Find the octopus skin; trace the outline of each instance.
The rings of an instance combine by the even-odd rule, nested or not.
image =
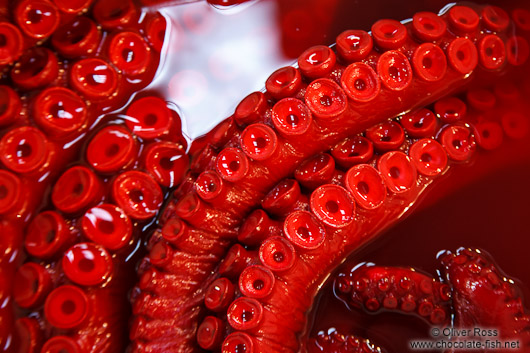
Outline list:
[[[419,13],[407,24],[383,20],[373,25],[372,33],[354,32],[357,43],[348,43],[350,32],[338,38],[335,49],[319,46],[308,49],[298,60],[298,68],[286,67],[274,72],[266,83],[266,92],[253,92],[241,102],[232,116],[206,137],[208,145],[192,159],[190,173],[169,201],[149,242],[150,255],[139,265],[140,280],[132,296],[136,316],[131,334],[133,352],[193,352],[206,351],[289,352],[306,351],[300,336],[307,328],[305,317],[319,288],[332,270],[352,251],[369,241],[399,218],[438,175],[444,174],[452,164],[469,161],[478,148],[489,150],[499,146],[499,134],[510,136],[508,119],[527,127],[524,105],[505,117],[508,107],[497,101],[494,108],[501,121],[482,120],[484,108],[477,96],[491,97],[491,93],[477,92],[472,88],[502,77],[505,71],[518,70],[526,59],[519,56],[515,59],[497,49],[526,41],[518,34],[512,38],[514,25],[506,16],[502,24],[490,21],[491,8],[457,5],[441,15]],[[151,283],[159,280],[174,289],[176,281],[182,283],[174,296],[171,290],[154,289]],[[448,95],[468,89],[467,102]]]

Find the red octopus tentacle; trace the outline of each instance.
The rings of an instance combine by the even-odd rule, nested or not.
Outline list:
[[[306,53],[318,56],[315,67],[305,67],[304,56],[300,59],[305,68],[286,67],[277,71],[267,80],[265,95],[272,113],[272,125],[258,98],[245,103],[241,118],[237,119],[243,132],[228,140],[224,146],[208,146],[189,176],[190,182],[182,184],[168,205],[196,232],[211,235],[212,244],[219,238],[218,252],[210,257],[202,273],[188,275],[194,282],[187,295],[194,300],[183,305],[182,317],[189,318],[192,312],[205,312],[204,305],[192,305],[218,276],[210,274],[211,270],[234,280],[248,275],[246,267],[257,280],[241,288],[226,312],[216,313],[227,325],[218,325],[209,315],[203,324],[195,323],[182,328],[177,335],[169,329],[162,338],[153,340],[140,339],[133,342],[133,349],[139,351],[156,347],[179,347],[192,351],[197,349],[195,338],[197,326],[201,328],[200,343],[209,350],[233,351],[238,347],[257,352],[261,350],[296,351],[299,347],[297,336],[304,328],[304,317],[323,278],[352,250],[372,237],[379,230],[395,221],[411,204],[432,180],[447,169],[443,151],[455,162],[469,161],[476,148],[473,132],[462,115],[447,117],[439,108],[440,123],[450,124],[441,128],[427,120],[427,128],[422,130],[423,123],[412,122],[419,136],[431,139],[418,144],[410,153],[409,148],[416,140],[404,135],[404,129],[411,129],[386,120],[409,110],[421,108],[472,81],[499,75],[511,65],[502,55],[502,46],[509,38],[502,32],[488,38],[478,30],[485,25],[478,14],[483,8],[460,6],[437,18],[454,30],[436,33],[443,25],[425,27],[416,31],[421,38],[436,37],[437,47],[423,47],[414,57],[409,56],[420,45],[415,37],[396,38],[391,44],[375,41],[374,48],[361,63],[369,67],[351,63],[343,72],[342,57],[331,71],[327,66],[333,60],[329,50],[314,47]],[[347,157],[340,150],[345,138],[354,138],[376,124],[382,124],[383,129],[371,130],[366,145],[376,149],[360,148],[367,164],[376,167],[389,192],[379,207],[355,207],[355,196],[344,187],[344,171],[337,170],[331,180],[325,179],[325,185],[307,183],[301,188],[289,178],[299,165],[317,154],[332,150],[332,155]],[[248,250],[235,244],[217,270],[214,262],[221,262],[223,252],[236,237],[243,218],[261,204],[269,218],[281,220],[292,212],[310,212],[311,226],[325,229],[325,237],[309,230],[310,225],[296,229],[297,234],[286,237],[287,244],[276,237],[259,248],[259,257],[252,253],[268,234],[275,236],[282,234],[262,233],[248,243]],[[200,239],[186,250],[177,248],[173,253],[155,237],[156,249],[165,249],[162,256],[150,259],[169,264],[165,271],[186,278],[187,266],[196,267],[202,258],[191,254],[204,252]],[[217,173],[223,181],[225,199],[211,204],[190,187],[198,174],[208,171]],[[148,298],[162,304],[166,301],[173,311],[175,297]],[[284,299],[295,291],[303,294],[296,303]],[[221,345],[216,330],[226,330],[227,336]],[[489,51],[501,63],[493,66],[488,56]],[[263,297],[252,298],[247,295],[265,290]],[[471,21],[467,25],[461,21],[460,13]],[[293,226],[284,224],[284,232],[292,232]],[[343,158],[340,164],[356,163]],[[269,272],[257,268],[274,270],[272,280]],[[203,330],[208,330],[211,339],[206,339]],[[276,184],[281,187],[266,195]],[[360,192],[367,191],[357,181]],[[157,317],[146,318],[145,325]],[[371,90],[369,95],[362,94],[365,89]],[[181,256],[189,261],[184,266]],[[177,254],[174,260],[165,257]]]

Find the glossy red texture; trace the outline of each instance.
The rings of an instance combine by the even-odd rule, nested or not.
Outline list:
[[[365,265],[361,265],[347,273],[341,273],[335,280],[334,285],[339,297],[351,306],[362,307],[371,312],[376,312],[382,309],[413,314],[435,325],[448,325],[451,316],[450,295],[449,285],[440,282],[428,275],[412,269],[400,268],[393,268]]]
[[[447,27],[446,22],[442,20],[439,16],[431,12],[419,12],[413,15],[412,28],[414,33],[420,40],[425,41],[435,41],[441,38],[445,34]]]
[[[36,128],[27,126],[29,127],[21,127],[11,130],[0,139],[0,159],[5,166],[11,170],[18,173],[25,173],[34,172],[44,166],[52,152],[48,141],[44,134]]]
[[[411,160],[419,173],[428,176],[434,176],[443,172],[447,166],[448,160],[446,152],[438,142],[428,138],[419,140],[412,145],[409,152]]]
[[[366,209],[374,209],[380,207],[386,199],[386,188],[382,178],[378,171],[370,165],[364,164],[359,164],[349,169],[345,176],[345,186],[352,194],[357,204]]]
[[[310,84],[306,89],[304,99],[311,112],[316,118],[323,119],[331,119],[337,117],[345,111],[347,106],[347,100],[346,95],[340,86],[330,79],[317,79]]]
[[[132,222],[122,209],[112,204],[102,204],[93,207],[84,214],[81,220],[81,225],[84,235],[94,242],[101,245],[110,250],[118,250],[128,245],[132,238],[133,229]]]
[[[405,26],[401,23],[399,21],[387,19],[383,19],[376,22],[371,27],[373,39],[376,45],[384,50],[396,49],[402,46],[405,42],[407,38],[407,30]]]
[[[261,243],[280,229],[280,222],[271,219],[267,213],[261,209],[256,209],[246,217],[238,232],[238,241],[244,244],[251,245],[258,245]]]
[[[131,0],[95,0],[92,10],[93,15],[96,22],[100,23],[103,28],[108,29],[114,29],[129,25],[137,21],[138,14],[138,10]]]
[[[260,260],[263,264],[265,266],[271,270],[276,272],[280,272],[288,270],[293,266],[296,260],[296,254],[294,246],[286,238],[279,236],[271,236],[262,243],[259,250],[259,254]],[[302,240],[302,244],[307,244],[307,238]],[[314,238],[310,240],[316,240]]]
[[[503,66],[506,60],[506,48],[504,42],[497,36],[492,34],[486,36],[482,38],[478,44],[479,63],[489,70],[494,70],[498,69]]]
[[[13,210],[16,206],[22,194],[21,189],[22,187],[20,179],[14,174],[8,171],[4,170],[0,170],[0,214],[5,214]]]
[[[264,124],[253,124],[246,127],[241,134],[241,147],[248,157],[254,160],[264,160],[270,158],[276,150],[278,143],[276,133],[271,128]]]
[[[497,6],[486,6],[482,11],[482,20],[487,28],[491,30],[496,32],[500,32],[506,30],[510,23],[510,18],[508,14],[501,8]]]
[[[58,77],[59,69],[58,59],[54,52],[48,49],[40,47],[33,47],[24,52],[20,58],[11,69],[11,80],[19,87],[26,90],[44,87],[50,84]]]
[[[458,98],[454,97],[447,97],[449,98],[442,99],[436,102],[434,106],[434,111],[438,118],[444,123],[454,123],[462,120],[465,118],[467,111],[467,106],[463,101]]]
[[[530,341],[530,336],[527,331],[529,314],[522,304],[518,288],[491,260],[488,255],[476,249],[462,248],[453,253],[447,252],[440,254],[440,260],[443,266],[444,277],[452,284],[452,295],[455,314],[455,323],[460,327],[471,325],[480,325],[484,327],[503,327],[499,335],[505,339],[518,337],[521,347],[527,347]]]
[[[57,6],[59,10],[64,12],[66,13],[70,13],[74,14],[86,11],[92,4],[94,0],[53,0],[53,3]]]
[[[373,40],[371,36],[365,31],[359,30],[348,30],[341,33],[336,39],[337,49],[338,54],[344,59],[348,61],[352,61],[364,59],[371,51],[373,47]]]
[[[330,183],[335,174],[335,161],[329,154],[324,153],[318,154],[305,161],[295,170],[294,175],[295,179],[303,186],[308,188],[313,189],[323,184]]]
[[[378,162],[377,167],[382,176],[385,183],[389,190],[396,193],[401,193],[409,190],[416,184],[416,170],[410,159],[411,158],[402,152],[396,151],[390,151],[381,156]]]
[[[478,28],[480,19],[477,13],[472,9],[466,6],[460,6],[458,5],[451,8],[448,13],[448,19],[450,24],[452,28],[458,32],[463,33],[467,33],[475,31]]]
[[[486,150],[493,150],[501,146],[503,142],[503,131],[501,126],[498,122],[489,121],[475,124],[474,127],[475,136],[477,144],[482,148]]]
[[[281,134],[286,136],[301,135],[305,133],[310,127],[312,120],[312,116],[310,110],[304,103],[297,99],[293,98],[285,98],[278,101],[272,108],[272,121],[276,130]]]
[[[82,166],[75,166],[67,170],[58,180],[54,186],[52,193],[52,201],[55,207],[65,213],[76,213],[85,210],[90,206],[98,202],[102,196],[102,185],[101,181],[95,173],[86,167]]]
[[[449,45],[447,49],[447,53],[448,61],[453,68],[459,72],[464,75],[469,74],[474,70],[478,63],[478,54],[477,49],[473,43],[467,38],[460,37],[453,40]]]
[[[408,87],[412,81],[412,70],[409,62],[402,52],[390,50],[386,52],[379,57],[377,64],[377,71],[380,77],[382,84],[387,88],[394,91],[401,91]]]
[[[189,157],[184,151],[183,147],[180,143],[176,143],[167,141],[160,141],[147,146],[144,158],[145,167],[160,185],[167,187],[173,187],[179,184],[182,180],[189,165]]]
[[[143,38],[138,33],[123,31],[114,35],[109,44],[109,57],[111,62],[126,75],[135,76],[143,74],[148,68],[150,64],[151,58],[150,48]]]
[[[2,85],[0,88],[0,126],[4,126],[13,123],[16,119],[21,109],[21,101],[19,95],[11,87]]]
[[[446,72],[447,68],[447,59],[442,49],[436,45],[429,43],[424,43],[417,47],[414,52],[412,58],[412,65],[416,74],[420,76],[423,80],[430,81],[437,81],[442,79]]]
[[[126,124],[132,132],[141,137],[147,139],[153,139],[157,137],[160,137],[168,132],[173,122],[171,112],[167,106],[166,102],[159,98],[152,96],[148,96],[137,100],[130,105],[126,113]]]
[[[86,151],[86,159],[94,169],[101,173],[111,173],[119,171],[126,168],[134,163],[136,158],[138,148],[136,139],[124,126],[118,125],[110,125],[97,132],[89,141]]]
[[[49,353],[60,353],[64,352],[69,353],[79,353],[80,349],[75,341],[69,337],[65,336],[55,336],[49,340],[43,345],[42,352]]]
[[[141,220],[150,218],[158,212],[163,200],[163,195],[160,187],[151,176],[145,173],[137,171],[129,171],[120,174],[112,183],[112,197],[125,213],[132,218]]]
[[[400,115],[413,109],[433,109],[432,103],[456,90],[459,98],[468,100],[470,114],[462,118],[462,124],[476,138],[478,147],[485,150],[490,145],[481,143],[475,127],[492,119],[493,112],[481,116],[459,87],[477,87],[483,82],[496,82],[505,71],[524,62],[517,48],[524,48],[524,42],[505,38],[513,33],[495,33],[509,50],[500,71],[491,73],[484,69],[483,61],[465,74],[458,71],[468,69],[474,61],[465,56],[473,52],[467,41],[455,51],[454,30],[459,24],[451,24],[450,30],[433,40],[444,50],[449,62],[443,75],[431,81],[422,77],[410,56],[420,44],[413,41],[422,35],[412,24],[403,25],[411,36],[396,53],[406,53],[406,59],[412,64],[411,81],[400,91],[394,91],[383,83],[370,104],[356,101],[346,92],[339,94],[336,107],[329,107],[329,87],[315,87],[308,74],[293,68],[285,69],[293,74],[292,79],[281,77],[268,85],[266,92],[255,95],[239,121],[233,117],[214,130],[205,140],[209,143],[203,155],[194,151],[192,172],[174,180],[171,168],[175,166],[167,161],[173,157],[157,147],[172,144],[175,154],[183,155],[184,147],[180,142],[174,143],[176,128],[153,138],[143,136],[133,137],[139,149],[114,171],[95,170],[106,186],[92,206],[101,207],[100,201],[108,203],[115,201],[131,218],[135,218],[134,243],[140,244],[139,258],[144,250],[151,254],[138,265],[138,274],[142,279],[130,296],[136,316],[131,334],[132,346],[130,351],[167,351],[183,349],[196,349],[198,343],[206,349],[230,352],[246,349],[266,352],[278,350],[277,340],[286,344],[281,348],[295,352],[304,341],[296,339],[306,323],[306,314],[321,282],[345,255],[373,238],[373,234],[399,219],[418,198],[421,191],[432,181],[435,174],[442,173],[440,165],[425,166],[424,150],[435,156],[454,153],[462,147],[460,134],[444,135],[447,129],[437,134],[439,124],[436,119],[421,118],[412,119],[408,127]],[[386,195],[384,206],[367,209],[355,198],[355,193],[347,188],[347,171],[353,164],[361,162],[381,169],[384,149],[366,137],[373,127],[390,119],[406,134],[401,145],[388,147],[391,152],[402,153],[422,176],[414,175],[412,187],[402,193],[394,193],[391,188],[383,191]],[[98,351],[122,351],[121,347],[101,348],[97,346],[100,337],[122,337],[121,330],[100,331],[108,318],[120,318],[121,326],[126,326],[125,292],[130,286],[131,259],[118,248],[112,252],[116,259],[116,270],[126,268],[123,272],[106,279],[85,291],[91,302],[91,311],[85,326],[79,326],[81,334],[59,331],[52,334],[67,335],[51,338],[47,332],[45,350],[69,351],[94,349]],[[237,284],[242,274],[246,275],[246,294],[253,294],[267,287],[266,295],[257,303],[264,308],[259,324],[245,332],[233,332],[225,311],[233,302],[241,299],[241,289],[215,314],[209,313],[204,303],[206,287],[219,278],[225,278],[232,284]],[[81,16],[93,16],[102,29],[103,49],[101,56],[110,69],[114,67],[111,58],[107,57],[110,38],[124,31],[149,36],[142,27],[144,19],[140,16],[141,25],[137,28],[135,23],[139,10],[130,11],[129,2],[97,1],[92,10]],[[136,84],[119,71],[120,77],[116,93],[99,98],[91,98],[78,90],[87,103],[98,125],[94,129],[119,123],[131,106],[121,107],[119,101],[137,102],[144,94],[134,96],[134,90],[129,91],[130,86]],[[343,227],[335,228],[339,222],[322,226],[327,230],[324,240],[300,237],[297,241],[310,247],[297,246],[294,240],[289,240],[281,226],[283,220],[298,212],[305,212],[317,220],[334,212],[335,206],[345,206],[338,210],[355,220]],[[283,98],[297,100],[303,103],[309,96],[309,120],[303,121],[307,128],[293,129],[303,135],[294,137],[289,130],[289,121],[283,133],[274,121],[273,108]],[[89,160],[84,135],[71,137],[81,145],[81,154],[77,154],[77,147],[60,151],[64,145],[51,143],[52,167],[39,170],[52,176],[40,187],[45,188],[62,172],[62,165],[70,167],[74,158]],[[256,125],[262,126],[278,140],[273,153],[262,160],[244,154],[249,152],[241,142],[241,131],[254,131]],[[512,115],[505,106],[499,107],[495,102],[494,109],[500,120],[495,120],[509,140],[526,137],[523,133],[528,125],[523,104],[512,104]],[[63,269],[53,267],[65,249],[86,238],[98,243],[81,229],[84,212],[63,215],[69,238],[46,264],[58,272],[58,278],[65,278]],[[147,200],[150,215],[140,218],[134,217],[126,206],[134,198],[137,204],[145,201],[145,193],[122,181],[133,179],[133,172],[152,178],[139,189],[152,191],[159,202]],[[340,89],[340,77],[349,61],[337,51],[337,60],[325,79],[316,81]],[[43,232],[35,232],[40,240],[54,239],[61,223],[54,215],[43,224]],[[364,59],[372,69],[384,54],[378,44]],[[37,199],[40,195],[35,184],[27,183],[33,176],[20,175],[24,193],[28,187]],[[424,39],[440,30],[436,21],[430,22],[423,20]],[[120,293],[114,296],[100,296],[100,285],[120,288]],[[466,33],[473,48],[484,36],[478,31]],[[67,73],[79,61],[64,59],[59,56]],[[222,184],[221,194],[209,194],[210,184]],[[397,67],[391,65],[386,79],[395,80]],[[415,138],[437,138],[439,142],[420,144]],[[338,199],[350,201],[340,205],[325,202],[323,210],[319,201],[332,201]],[[23,105],[20,123],[33,125],[32,117],[27,122]],[[156,185],[178,187],[167,194],[167,201],[162,195],[167,190]],[[28,97],[34,98],[38,92],[22,93],[24,105]],[[294,287],[302,294],[294,300],[286,295],[294,292]],[[271,271],[275,280],[267,282],[262,275]],[[402,159],[393,164],[386,160],[401,173]],[[287,333],[278,332],[279,321],[288,328]],[[136,239],[136,235],[151,233],[154,229],[151,238]],[[251,138],[246,147],[259,145],[257,138]],[[500,99],[514,100],[507,89]],[[314,171],[315,180],[304,176],[304,167],[306,172]],[[125,344],[112,339],[102,341],[119,346]],[[484,7],[469,6],[479,15]],[[66,84],[62,75],[53,85]],[[43,325],[50,325],[41,313],[31,313],[43,318]],[[410,134],[411,124],[419,135],[415,137]],[[420,151],[419,164],[415,162],[416,148]],[[105,303],[115,304],[117,308],[113,312]],[[170,43],[167,46],[171,51],[178,44]],[[440,146],[446,137],[451,144]],[[444,25],[449,15],[440,16]],[[167,206],[158,213],[163,200]],[[489,26],[481,18],[480,27]],[[452,48],[455,57],[451,58],[448,48]],[[266,269],[262,272],[248,270],[257,268]],[[155,35],[160,42],[160,31],[156,30]],[[113,28],[114,33],[106,32],[104,28]],[[271,315],[269,309],[278,313],[278,317]],[[352,336],[351,341],[365,344],[357,339]],[[377,71],[375,78],[380,80],[381,72]],[[275,189],[274,185],[282,185],[286,188]],[[262,280],[263,284],[255,283],[254,278]],[[524,12],[518,23],[524,23]],[[329,188],[341,192],[322,191]],[[323,198],[316,203],[316,195]],[[157,205],[151,213],[151,204]],[[102,114],[115,110],[115,114]],[[251,229],[255,225],[264,229]],[[366,345],[367,350],[377,348]],[[469,9],[458,10],[465,14]],[[117,297],[125,300],[108,300]],[[238,321],[236,312],[232,319]],[[316,241],[318,248],[311,248]],[[482,52],[488,57],[488,49]],[[327,52],[336,52],[325,47]],[[516,90],[523,91],[519,85]]]
[[[111,98],[117,94],[118,87],[120,80],[119,75],[114,68],[109,65],[106,61],[98,58],[86,58],[78,61],[71,66],[69,76],[70,83],[74,89],[87,98],[93,100],[99,100]]]
[[[456,161],[466,161],[472,156],[476,149],[476,144],[475,139],[470,129],[462,125],[450,125],[442,130],[439,136],[439,140],[450,158]]]
[[[331,154],[343,168],[348,168],[356,164],[369,161],[372,157],[374,152],[373,143],[365,137],[359,136],[355,136],[355,137],[344,140],[331,149]]]
[[[244,269],[240,275],[239,280],[239,288],[242,294],[247,297],[260,299],[269,296],[274,288],[275,278],[272,272],[267,268],[260,265],[254,265]]]
[[[88,122],[88,114],[86,103],[74,92],[66,88],[58,87],[52,87],[44,90],[37,96],[34,102],[34,118],[39,127],[52,136],[60,139],[73,133],[77,133],[85,128]]]
[[[263,116],[267,107],[267,104],[265,96],[262,92],[257,91],[250,94],[241,101],[236,108],[234,114],[234,118],[239,125],[255,123],[259,118]]]
[[[62,248],[70,242],[70,231],[64,218],[58,213],[54,211],[45,211],[35,216],[34,218],[28,226],[25,239],[25,249],[29,254],[38,258],[49,258],[58,254]]]
[[[366,102],[373,100],[379,93],[380,89],[380,79],[372,68],[366,64],[359,61],[348,66],[343,73],[341,77],[341,84],[349,98],[355,101]]]
[[[224,322],[220,319],[216,317],[211,316],[206,317],[198,328],[197,339],[199,346],[204,349],[213,349],[217,348],[221,344],[223,337],[223,332]]]
[[[70,329],[78,326],[84,322],[88,315],[90,308],[89,300],[83,290],[76,286],[72,285],[63,285],[53,290],[47,297],[44,309],[45,316],[49,323],[55,327],[62,329]]]
[[[316,189],[311,195],[310,203],[311,209],[318,219],[327,225],[336,228],[343,227],[354,221],[355,204],[350,193],[340,186],[330,184],[326,184]]]
[[[429,137],[433,136],[437,128],[437,121],[435,116],[433,112],[428,109],[424,108],[407,113],[400,118],[400,123],[408,135],[415,138]]]
[[[85,286],[92,286],[101,284],[109,280],[113,270],[113,264],[110,254],[101,246],[91,243],[78,243],[66,251],[62,259],[62,267],[65,274],[73,283]]]
[[[59,27],[59,28],[52,36],[51,41],[54,48],[62,55],[68,58],[74,58],[92,54],[96,51],[101,39],[101,33],[94,21],[87,17],[79,16],[71,21]]]
[[[314,78],[323,77],[329,74],[335,65],[336,61],[336,57],[334,51],[330,48],[326,46],[316,46],[306,50],[298,59],[298,65],[301,72],[305,77]]]
[[[288,66],[277,70],[271,74],[265,83],[265,87],[268,93],[270,93],[274,98],[279,99],[289,97],[299,89],[302,83],[301,73],[294,67]]]
[[[374,126],[370,128],[366,131],[366,137],[371,140],[373,144],[375,149],[380,152],[384,152],[397,149],[402,145],[405,140],[405,136],[403,128],[398,123],[391,121]]]
[[[267,193],[261,202],[263,209],[269,213],[276,215],[286,215],[295,208],[296,208],[297,204],[301,197],[301,191],[299,183],[295,180],[291,179],[285,179],[279,183]]]
[[[307,211],[297,211],[292,213],[284,220],[283,231],[287,239],[288,239],[297,247],[304,249],[315,249],[321,246],[325,240],[326,236],[326,230],[317,218]]]
[[[48,37],[54,32],[58,25],[60,20],[60,14],[56,6],[51,1],[45,0],[22,0],[16,5],[14,13],[14,18],[18,25],[27,36],[38,39],[42,39]]]
[[[232,302],[227,312],[228,323],[236,330],[246,330],[256,328],[260,323],[263,317],[263,307],[261,303],[255,299],[251,298],[241,297]]]
[[[31,353],[38,353],[40,348],[42,344],[43,336],[39,324],[37,320],[33,318],[19,318],[15,323],[15,329],[18,335],[20,341],[19,346],[21,351]]]
[[[19,58],[22,53],[23,49],[24,40],[20,31],[18,27],[10,23],[6,22],[2,22],[0,25],[0,34],[4,37],[5,43],[0,50],[0,65],[5,65],[10,64],[14,62]]]
[[[29,262],[18,268],[16,275],[17,279],[15,282],[13,289],[13,296],[17,305],[23,308],[28,308],[41,305],[52,287],[52,282],[51,273],[44,267],[36,263]]]
[[[218,312],[227,309],[228,305],[233,301],[234,295],[234,285],[231,281],[226,278],[219,278],[212,282],[206,291],[205,298],[205,306],[210,310]]]
[[[346,335],[339,333],[335,328],[331,328],[326,332],[320,331],[316,338],[310,338],[308,345],[310,352],[339,352],[337,351],[353,352],[378,353],[382,349],[367,339],[361,339],[352,335]]]
[[[228,181],[233,182],[243,179],[247,173],[249,168],[249,163],[248,159],[244,153],[240,150],[236,148],[227,148],[222,150],[217,157],[216,168],[218,172],[222,178]]]

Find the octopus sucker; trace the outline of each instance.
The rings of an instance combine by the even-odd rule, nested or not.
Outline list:
[[[423,10],[408,20],[379,19],[366,30],[348,29],[336,37],[334,45],[316,45],[301,51],[295,64],[274,70],[260,91],[251,92],[232,108],[234,113],[202,137],[192,141],[186,135],[184,112],[154,87],[162,58],[177,45],[166,32],[174,23],[155,7],[165,0],[18,0],[0,10],[0,56],[0,249],[0,348],[9,353],[153,352],[205,353],[334,352],[395,352],[389,340],[378,340],[370,332],[330,325],[316,333],[312,317],[324,290],[341,302],[341,320],[356,320],[355,310],[376,318],[391,314],[441,329],[500,328],[504,340],[519,340],[521,353],[530,350],[530,312],[524,307],[522,289],[483,251],[472,246],[438,253],[439,270],[436,274],[419,268],[356,261],[361,251],[404,218],[489,171],[530,161],[529,73],[530,10],[469,3],[449,4],[437,14]],[[209,25],[188,14],[184,24],[198,31]],[[221,7],[228,1],[207,0]],[[327,20],[324,13],[315,22]]]
[[[219,262],[239,263],[228,275],[214,275],[220,269],[212,262],[212,275],[203,276],[194,294],[202,291],[216,281],[223,280],[231,288],[223,305],[212,311],[202,305],[199,309],[207,315],[198,328],[200,333],[197,348],[195,326],[172,338],[191,351],[235,352],[244,348],[249,352],[298,352],[306,349],[299,339],[307,328],[303,318],[313,304],[313,299],[329,274],[350,253],[372,239],[406,213],[429,185],[456,164],[469,163],[476,155],[500,145],[499,135],[510,134],[505,128],[513,110],[523,113],[527,106],[512,107],[496,95],[491,115],[481,104],[493,89],[490,82],[520,69],[523,61],[510,55],[526,55],[524,50],[508,53],[505,48],[524,41],[524,34],[502,9],[483,6],[457,4],[439,15],[419,12],[409,23],[382,20],[373,25],[371,33],[359,33],[359,42],[348,43],[349,37],[341,34],[333,48],[318,46],[308,49],[299,57],[298,68],[288,67],[275,71],[267,81],[266,91],[251,93],[236,109],[234,135],[207,147],[208,160],[201,162],[202,169],[191,171],[189,186],[198,177],[195,191],[188,186],[169,203],[179,204],[182,195],[196,192],[207,205],[212,198],[204,192],[204,180],[212,180],[210,193],[230,195],[203,208],[209,212],[237,209],[231,224],[242,236],[213,231],[219,238],[232,242],[243,241],[246,254],[229,252],[229,260],[219,257]],[[445,322],[450,315],[446,303],[430,319],[437,323]],[[491,21],[492,11],[509,22],[495,24]],[[258,209],[264,224],[252,231]],[[246,190],[242,207],[236,191],[242,187]],[[209,225],[194,222],[189,226],[212,231]],[[346,152],[351,158],[367,154],[362,160],[348,163]],[[482,97],[475,87],[482,87],[487,92]],[[422,313],[426,315],[429,305],[424,303]],[[363,141],[368,150],[360,143],[351,144],[352,140]],[[398,299],[386,298],[389,306]],[[252,221],[244,221],[252,213]],[[211,136],[220,136],[215,129]]]

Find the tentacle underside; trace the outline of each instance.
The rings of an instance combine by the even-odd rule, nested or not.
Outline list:
[[[407,211],[423,190],[451,164],[470,160],[477,145],[486,150],[498,147],[504,134],[510,138],[521,138],[520,131],[528,130],[527,107],[502,88],[495,94],[487,90],[468,90],[466,103],[456,97],[442,98],[467,86],[496,81],[507,72],[518,68],[528,58],[528,44],[523,36],[526,27],[517,19],[522,10],[513,11],[513,23],[503,9],[480,6],[454,6],[445,14],[418,13],[406,26],[391,20],[379,20],[372,28],[372,35],[361,31],[348,31],[338,37],[335,51],[322,46],[311,48],[300,56],[298,69],[289,67],[278,70],[267,80],[265,94],[255,91],[241,102],[233,115],[208,136],[210,144],[194,158],[190,173],[169,201],[149,242],[150,255],[139,265],[141,279],[132,295],[135,318],[131,331],[133,352],[196,352],[200,351],[245,352],[296,352],[304,349],[297,338],[305,328],[305,316],[319,287],[336,265],[353,250],[365,243]],[[512,92],[520,92],[523,88],[509,85]]]
[[[464,329],[495,330],[495,336],[504,342],[514,341],[516,345],[507,349],[498,351],[504,352],[515,351],[527,352],[530,348],[530,314],[523,305],[521,292],[511,279],[504,274],[492,261],[487,255],[478,250],[466,249],[460,249],[455,253],[446,252],[440,256],[444,275],[452,287],[452,298],[455,315],[455,326]],[[498,347],[492,347],[492,352]]]
[[[454,352],[465,351],[466,339],[482,340],[483,348],[481,352],[508,351],[525,352],[530,348],[530,312],[524,307],[521,290],[514,281],[501,271],[488,254],[478,249],[460,248],[454,253],[447,251],[439,253],[441,279],[437,279],[413,269],[394,267],[383,267],[372,264],[354,264],[341,271],[334,279],[334,290],[338,297],[352,309],[362,308],[374,314],[381,310],[412,314],[443,330],[444,334],[442,340],[452,339],[453,346],[447,347],[446,352]],[[360,339],[354,335],[346,336],[331,327],[327,331],[322,331],[308,341],[309,352],[337,352],[341,349],[348,352],[355,352],[363,346],[374,350],[381,349],[367,340]]]

